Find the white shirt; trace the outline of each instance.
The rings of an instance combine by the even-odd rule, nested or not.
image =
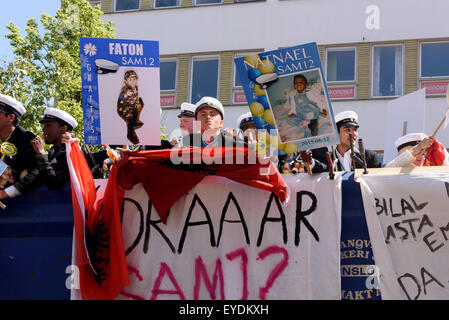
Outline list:
[[[351,150],[349,149],[343,156],[341,155],[340,154],[337,149],[335,149],[337,157],[340,162],[344,168],[345,171],[351,171],[352,165]]]

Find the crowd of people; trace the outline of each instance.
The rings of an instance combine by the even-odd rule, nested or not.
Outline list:
[[[65,143],[72,139],[71,133],[79,124],[68,112],[55,108],[46,108],[40,121],[42,125],[42,138],[20,127],[20,119],[27,110],[20,102],[9,96],[0,94],[0,137],[1,141],[0,184],[0,200],[18,196],[44,184],[50,189],[56,189],[66,184],[70,179],[66,156]],[[196,147],[205,148],[210,147],[237,146],[252,147],[258,143],[258,133],[253,116],[250,112],[240,115],[237,120],[237,128],[223,128],[224,108],[218,98],[204,97],[195,104],[182,103],[179,118],[180,136],[174,138],[170,141],[161,140],[161,146],[140,146],[133,150],[169,149],[175,147]],[[331,152],[325,147],[277,156],[270,158],[282,173],[286,164],[293,162],[307,163],[312,173],[329,172],[331,167],[333,171],[352,171],[356,168],[380,168],[381,164],[376,153],[367,149],[360,151],[356,146],[359,124],[357,114],[353,111],[345,111],[335,115],[335,120],[340,142],[331,148]],[[434,139],[422,133],[411,133],[398,138],[395,143],[398,153],[396,158],[387,163],[386,167],[424,166],[424,155],[434,143]],[[95,177],[103,177],[94,174],[100,170],[108,171],[112,162],[106,150],[92,153],[86,147],[83,151],[87,162]],[[449,155],[444,147],[445,156],[442,165],[449,166]],[[354,155],[364,161],[354,161]],[[51,147],[46,152],[46,144]]]

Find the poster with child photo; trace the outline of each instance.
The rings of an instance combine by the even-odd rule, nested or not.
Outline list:
[[[157,41],[147,41],[93,38],[80,38],[83,111],[85,139],[86,144],[139,145],[160,145],[160,87],[159,64],[159,45]]]
[[[335,124],[334,116],[321,67],[321,63],[316,43],[311,43],[242,57],[235,59],[236,69],[240,78],[250,110],[254,117],[256,126],[259,131],[270,133],[266,145],[270,144],[270,151],[279,154],[289,154],[308,149],[312,149],[337,144],[339,139]]]

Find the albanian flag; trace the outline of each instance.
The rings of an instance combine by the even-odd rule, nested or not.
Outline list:
[[[75,249],[76,263],[80,272],[79,276],[81,293],[83,299],[95,300],[112,299],[116,297],[123,287],[127,285],[129,281],[120,217],[120,207],[122,203],[123,191],[108,185],[103,199],[97,202],[94,179],[85,159],[77,143],[69,142],[66,146],[67,161],[69,169],[71,182],[73,210],[75,230]],[[112,170],[111,179],[115,178],[116,171]]]
[[[166,224],[168,211],[175,202],[208,175],[222,176],[237,182],[275,193],[283,203],[287,198],[287,187],[276,167],[267,158],[261,161],[246,148],[231,147],[213,148],[177,148],[162,150],[134,152],[125,152],[125,158],[120,162],[115,183],[125,189],[131,189],[137,182],[142,184],[160,217],[162,221]]]
[[[449,165],[448,153],[446,149],[441,143],[436,140],[435,139],[433,143],[430,147],[427,152],[424,163],[424,166],[436,166]]]

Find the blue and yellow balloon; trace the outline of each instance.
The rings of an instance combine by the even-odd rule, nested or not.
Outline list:
[[[264,115],[264,111],[265,111],[264,107],[261,103],[257,102],[252,102],[249,107],[252,114],[257,117],[260,118]]]

